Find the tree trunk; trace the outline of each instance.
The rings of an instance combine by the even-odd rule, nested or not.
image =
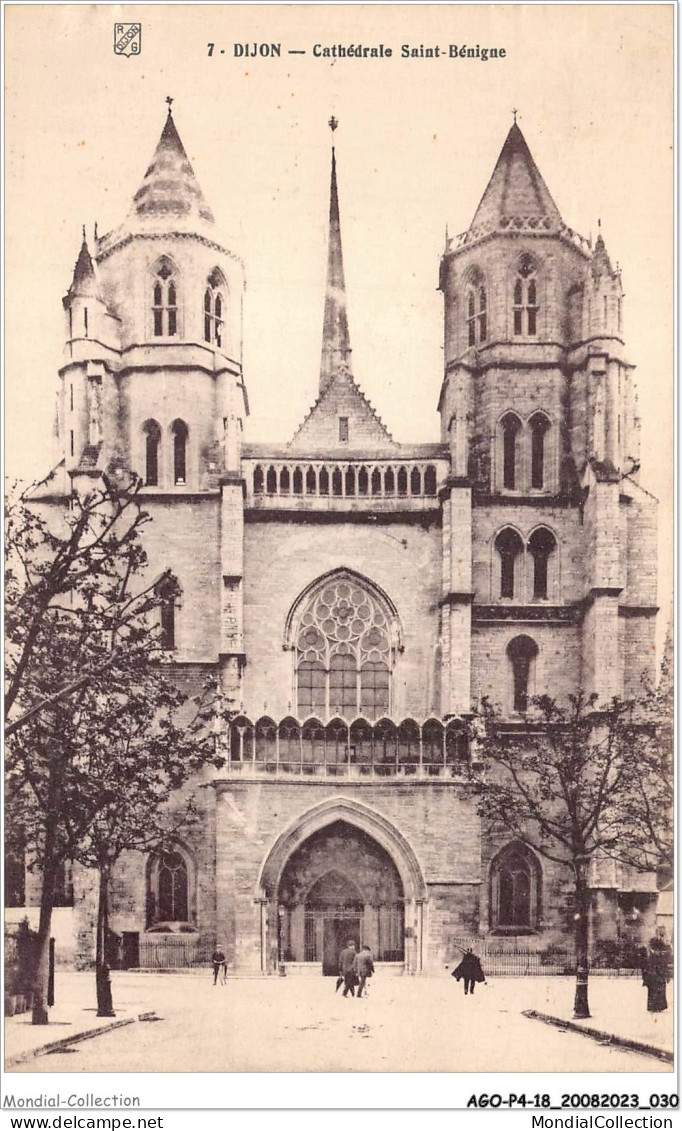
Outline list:
[[[586,881],[586,866],[580,864],[576,870],[575,906],[576,910],[575,927],[576,983],[574,1003],[574,1019],[590,1018],[588,995],[588,965],[590,893]]]
[[[109,928],[108,923],[108,890],[109,872],[107,866],[101,866],[99,873],[99,891],[98,914],[96,945],[96,974],[97,1016],[111,1017],[115,1016],[113,1005],[111,985],[109,974],[109,967],[106,961],[106,942]]]
[[[41,897],[36,960],[32,981],[33,1004],[32,1011],[32,1025],[47,1025],[49,1021],[47,996],[48,990],[50,934],[54,891],[54,885],[58,862],[54,857],[55,851],[55,832],[54,821],[47,824],[43,859]]]

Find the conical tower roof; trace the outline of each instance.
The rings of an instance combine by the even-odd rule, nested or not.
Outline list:
[[[335,151],[332,146],[327,273],[323,327],[320,378],[320,394],[324,391],[339,368],[350,363],[351,350],[348,324],[337,184]]]
[[[605,275],[610,278],[615,278],[617,273],[613,268],[606,247],[603,237],[600,230],[593,250],[591,264],[591,271],[594,278],[598,279]]]
[[[486,233],[526,228],[540,232],[547,231],[555,232],[563,228],[563,222],[556,205],[537,167],[519,126],[514,122],[507,136],[490,180],[476,211],[469,230],[472,235],[482,231]]]
[[[74,269],[73,277],[66,298],[70,300],[76,297],[100,298],[99,289],[96,277],[92,258],[90,254],[84,227],[83,236],[79,254]]]
[[[213,214],[206,202],[175,125],[169,105],[167,118],[153,157],[140,187],[134,196],[132,210],[133,214],[140,218],[198,218],[210,223],[214,222]]]

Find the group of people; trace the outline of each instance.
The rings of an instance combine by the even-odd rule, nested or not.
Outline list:
[[[366,997],[367,980],[374,972],[373,957],[369,946],[365,944],[357,952],[355,941],[350,939],[346,946],[341,952],[339,958],[339,969],[336,984],[336,993],[343,984],[343,997],[356,996],[356,986],[357,988],[357,997],[361,998],[364,992]]]
[[[672,957],[671,948],[660,937],[653,937],[648,948],[642,948],[640,958],[644,985],[647,989],[647,1007],[649,1012],[659,1012],[667,1009],[666,986],[671,977]],[[343,986],[343,997],[351,996],[360,998],[367,994],[367,981],[374,972],[373,957],[369,946],[364,943],[358,951],[354,940],[349,940],[339,956],[339,966],[336,984],[336,992]],[[463,982],[464,995],[474,995],[475,985],[486,981],[480,960],[469,947],[464,953],[461,961],[452,972],[452,977]],[[212,954],[213,984],[225,984],[227,976],[227,960],[224,952],[219,945]]]

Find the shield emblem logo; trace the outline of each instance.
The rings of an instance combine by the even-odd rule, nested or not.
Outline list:
[[[116,54],[127,56],[138,56],[141,52],[141,24],[137,23],[116,23],[114,30],[114,50]]]

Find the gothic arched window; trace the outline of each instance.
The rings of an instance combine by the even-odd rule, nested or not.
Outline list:
[[[389,712],[391,679],[394,649],[394,618],[386,604],[360,580],[342,573],[327,580],[306,599],[297,620],[298,627],[295,634],[297,702],[300,718],[314,714],[326,719],[335,716],[352,719],[360,713],[373,720]]]
[[[225,303],[223,294],[226,284],[223,273],[216,267],[208,277],[207,284],[204,294],[204,337],[205,341],[221,347],[223,338],[224,316]]]
[[[523,543],[519,534],[513,528],[506,528],[497,535],[495,542],[495,549],[500,558],[499,577],[499,598],[519,598],[522,594],[516,591],[517,571],[516,565],[517,561],[523,554]]]
[[[502,487],[509,490],[518,489],[519,467],[518,450],[519,446],[518,439],[521,428],[521,422],[515,414],[507,413],[501,422],[502,472]]]
[[[535,530],[528,541],[528,549],[533,561],[533,597],[537,599],[546,599],[549,595],[549,569],[550,557],[556,550],[556,541],[553,534],[547,529],[543,527]]]
[[[530,637],[523,635],[511,640],[507,647],[507,653],[511,668],[513,695],[513,711],[520,713],[527,713],[534,665],[538,652],[537,644]]]
[[[531,436],[531,487],[535,489],[543,489],[546,485],[546,437],[550,427],[550,423],[547,417],[541,413],[535,413],[530,421],[529,425]]]
[[[514,332],[515,336],[536,336],[537,332],[538,302],[538,287],[536,269],[531,255],[523,254],[519,263],[514,281],[513,292],[513,312]]]
[[[181,420],[176,420],[173,424],[171,429],[173,437],[174,479],[175,485],[184,485],[187,481],[187,453],[188,431],[187,425]]]
[[[173,574],[167,573],[156,584],[155,593],[159,603],[160,645],[163,650],[173,650],[175,646],[175,621],[176,605],[179,594],[179,585]]]
[[[474,271],[467,293],[466,305],[467,315],[467,337],[469,347],[487,340],[487,292],[485,284],[478,271]]]
[[[178,311],[177,282],[175,276],[175,269],[172,263],[167,257],[163,257],[158,263],[154,273],[152,314],[153,318],[153,336],[176,336],[178,331]]]
[[[156,923],[175,922],[187,922],[192,920],[191,896],[192,878],[190,864],[184,853],[176,849],[155,854],[149,859],[147,871],[147,927],[151,929]]]
[[[493,860],[490,873],[490,924],[492,929],[512,933],[516,931],[533,930],[537,928],[540,916],[541,870],[535,855],[521,843],[513,843],[504,848]]]
[[[149,486],[156,486],[159,482],[159,452],[161,437],[161,430],[156,420],[148,420],[143,427],[143,432],[145,436],[145,484]]]

